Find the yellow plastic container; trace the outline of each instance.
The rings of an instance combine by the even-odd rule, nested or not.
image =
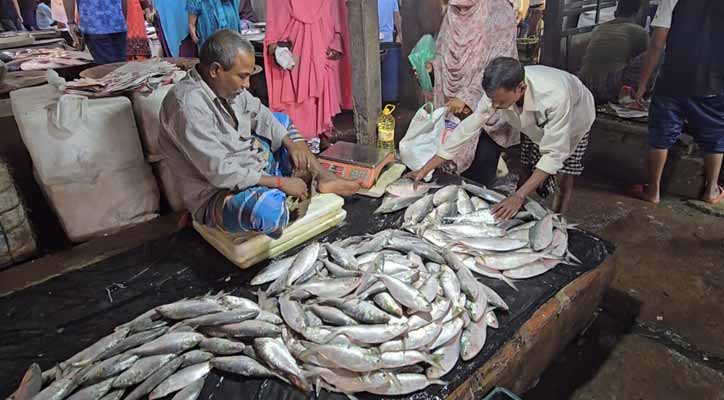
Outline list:
[[[377,147],[394,151],[395,125],[396,121],[392,114],[396,107],[393,105],[387,104],[383,110],[381,115],[378,119],[377,125],[378,127],[378,134]]]

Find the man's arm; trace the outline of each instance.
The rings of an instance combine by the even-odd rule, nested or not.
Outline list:
[[[64,7],[66,14],[68,25],[75,25],[76,23],[76,0],[63,0]]]
[[[127,19],[128,7],[127,0],[121,0],[122,10],[125,19],[126,17]]]
[[[655,27],[645,54],[641,73],[639,81],[639,85],[636,94],[636,100],[641,103],[648,87],[649,82],[654,72],[659,64],[665,49],[669,31],[669,28]]]
[[[397,12],[394,12],[394,17],[395,25],[397,32],[397,37],[396,39],[397,43],[402,43],[402,29],[401,16],[399,11],[395,11]]]

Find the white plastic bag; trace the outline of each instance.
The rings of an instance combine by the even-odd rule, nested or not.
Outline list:
[[[423,167],[436,153],[441,142],[441,138],[445,125],[445,121],[444,117],[447,111],[447,107],[442,107],[435,109],[433,103],[426,103],[417,111],[410,124],[405,136],[400,143],[400,156],[403,163],[409,168],[413,170],[417,170]]]
[[[279,66],[286,70],[292,70],[296,65],[292,52],[288,48],[284,47],[277,47],[275,50],[275,58]]]

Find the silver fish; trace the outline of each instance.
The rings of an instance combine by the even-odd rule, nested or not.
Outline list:
[[[334,299],[325,299],[322,303],[328,304],[340,309],[353,318],[361,323],[370,324],[383,324],[389,322],[393,317],[379,308],[369,301],[363,301],[352,299],[348,300]]]
[[[323,262],[326,268],[332,276],[337,277],[356,277],[362,275],[362,272],[357,270],[351,270],[341,267],[343,266],[338,265],[330,260],[324,259]]]
[[[173,393],[186,387],[198,380],[202,380],[207,376],[211,369],[210,362],[205,362],[199,364],[193,365],[180,370],[167,378],[156,387],[149,395],[149,400],[154,400],[158,398],[164,397],[169,394]]]
[[[434,184],[429,184],[422,182],[415,182],[414,180],[407,178],[401,178],[387,186],[385,190],[388,193],[393,196],[402,197],[417,197],[425,195],[429,190],[438,188],[441,186]]]
[[[405,324],[385,324],[383,325],[361,325],[345,326],[332,329],[332,334],[324,342],[328,342],[335,337],[342,335],[347,337],[356,343],[367,344],[378,344],[396,338],[406,332],[409,327]]]
[[[118,326],[117,329],[128,328],[131,334],[146,330],[148,325],[152,324],[162,318],[161,314],[158,313],[155,309],[151,309],[139,315],[132,320],[128,322]]]
[[[436,229],[430,227],[426,227],[422,232],[421,236],[428,241],[433,244],[439,247],[443,248],[447,246],[452,240],[446,233]]]
[[[487,329],[486,319],[482,318],[477,322],[473,322],[471,325],[464,329],[460,341],[460,351],[461,357],[464,361],[468,361],[476,357],[485,345]]]
[[[421,198],[417,200],[406,209],[404,216],[404,220],[405,224],[411,225],[419,223],[426,216],[433,210],[433,196],[428,194]]]
[[[479,287],[485,292],[488,299],[489,303],[495,306],[504,310],[509,310],[509,307],[499,294],[491,288],[480,282],[479,283]]]
[[[254,318],[259,314],[258,310],[242,309],[234,310],[211,314],[204,315],[199,317],[189,319],[182,321],[182,324],[192,327],[213,326],[237,323]]]
[[[411,350],[414,350],[422,348],[432,343],[440,334],[442,330],[442,324],[433,322],[414,330],[408,331],[406,335],[401,339],[388,341],[380,345],[380,349],[383,353],[388,352]]]
[[[504,270],[503,273],[506,277],[514,279],[526,279],[540,275],[554,268],[558,265],[559,261],[554,259],[541,259],[514,269]]]
[[[377,351],[356,346],[327,344],[323,345],[311,345],[309,351],[322,357],[330,361],[340,368],[356,372],[368,372],[378,370],[380,365],[380,355]]]
[[[99,399],[106,395],[112,388],[113,378],[111,378],[87,387],[77,392],[68,398],[68,400],[94,400]]]
[[[431,304],[417,289],[391,276],[380,274],[376,275],[376,277],[383,282],[394,299],[401,304],[414,311],[420,311],[427,312],[431,311]]]
[[[508,234],[510,237],[510,235],[519,231],[528,231],[538,222],[536,221],[531,221],[524,224],[515,227],[509,230]]]
[[[530,233],[530,229],[527,229],[523,230],[518,230],[509,232],[506,236],[507,238],[517,240],[522,240],[529,241]]]
[[[205,382],[205,378],[200,378],[190,384],[176,394],[171,400],[196,400],[202,392]]]
[[[529,199],[524,205],[525,210],[529,212],[533,215],[535,219],[539,220],[544,218],[548,213],[545,208],[535,201]]]
[[[466,214],[462,214],[458,216],[449,218],[442,219],[445,222],[459,223],[466,224],[483,224],[492,225],[498,222],[493,214],[490,209],[483,209],[475,211],[470,211]]]
[[[103,361],[93,366],[84,376],[81,381],[81,385],[93,385],[115,375],[119,374],[132,366],[139,358],[139,356],[127,354],[119,354]]]
[[[281,340],[266,338],[256,338],[253,344],[256,354],[268,365],[286,374],[294,384],[305,392],[309,392],[309,385],[306,380],[303,372],[292,355]]]
[[[479,197],[490,203],[497,203],[501,202],[505,200],[505,196],[497,192],[478,186],[466,183],[462,183],[463,188],[471,194]]]
[[[382,202],[378,208],[372,214],[381,214],[392,213],[403,209],[407,207],[413,203],[422,196],[404,197],[397,197],[388,195],[383,198]]]
[[[336,261],[339,265],[347,269],[358,269],[358,262],[353,253],[343,248],[341,248],[329,243],[328,242],[325,246],[329,253],[332,259]]]
[[[500,222],[496,224],[496,226],[507,231],[512,229],[525,223],[525,221],[515,218],[516,219],[511,219]]]
[[[528,245],[528,241],[524,240],[519,240],[507,238],[470,238],[468,239],[461,239],[459,243],[472,248],[483,251],[489,251],[506,252],[520,249]]]
[[[251,286],[261,285],[276,280],[287,272],[291,266],[294,260],[295,256],[291,256],[273,262],[271,263],[256,275],[251,281]]]
[[[291,299],[289,295],[284,295],[280,297],[280,308],[281,314],[288,327],[297,332],[302,332],[306,326],[304,318],[304,309],[300,303]]]
[[[453,302],[449,299],[441,297],[438,297],[432,304],[432,310],[429,314],[432,321],[439,321],[443,319],[449,312]]]
[[[316,277],[322,277],[323,275],[322,271],[326,271],[323,264],[321,260],[316,260],[308,270],[296,280],[295,285],[300,285],[306,283],[310,281]]]
[[[221,302],[228,307],[234,309],[241,309],[254,310],[258,311],[261,309],[259,305],[253,301],[247,298],[243,297],[229,295],[225,295],[221,297]]]
[[[568,235],[566,230],[560,229],[555,229],[553,233],[553,237],[552,242],[550,246],[550,256],[557,257],[561,258],[565,256],[568,249]]]
[[[391,314],[399,317],[403,316],[404,312],[402,308],[398,302],[397,302],[390,293],[383,292],[376,294],[373,298],[374,303],[383,310]]]
[[[223,307],[215,300],[205,298],[201,299],[183,300],[173,303],[157,307],[156,310],[165,317],[174,320],[180,320],[197,317],[203,315],[225,311]]]
[[[125,392],[125,390],[124,389],[120,389],[118,390],[112,391],[107,394],[99,400],[120,400],[122,399]]]
[[[373,236],[370,240],[365,242],[359,246],[355,248],[353,252],[355,256],[361,254],[378,252],[384,247],[388,240],[391,233],[390,231],[386,230],[378,233]]]
[[[390,396],[406,395],[418,391],[422,390],[431,385],[446,385],[446,382],[439,380],[430,380],[425,375],[419,374],[406,374],[395,374],[395,378],[381,386],[368,389],[367,391],[374,394]]]
[[[305,310],[304,314],[305,326],[308,327],[315,327],[324,325],[324,322],[315,314],[311,311],[307,310]]]
[[[163,335],[168,331],[168,327],[162,327],[154,329],[139,332],[127,337],[116,345],[110,348],[98,357],[99,360],[104,360],[106,359],[122,353],[128,350],[149,342]]]
[[[183,352],[196,346],[204,339],[203,335],[193,332],[172,332],[160,337],[137,348],[129,351],[128,353],[143,356],[160,354],[177,353]]]
[[[474,206],[468,194],[463,188],[459,188],[457,195],[457,200],[456,200],[458,212],[462,215],[470,214],[475,210]]]
[[[458,192],[458,185],[449,185],[442,188],[435,192],[433,199],[434,204],[436,207],[444,203],[452,201],[456,201]]]
[[[472,196],[474,197],[471,197],[471,201],[475,210],[478,210],[490,208],[490,205],[482,199],[476,196]]]
[[[279,378],[286,381],[277,374],[250,357],[244,356],[230,356],[228,357],[219,357],[212,359],[210,363],[212,367],[220,370],[249,377],[270,378]]]
[[[461,290],[460,283],[455,273],[452,269],[445,265],[443,265],[439,277],[440,284],[447,298],[450,299],[455,303],[459,297]]]
[[[440,378],[450,372],[456,365],[460,357],[460,350],[461,346],[460,341],[462,332],[458,332],[455,336],[450,339],[443,345],[433,352],[434,355],[440,356],[439,361],[437,366],[432,366],[427,369],[426,374],[427,378],[432,379]]]
[[[498,329],[499,327],[499,323],[496,315],[493,309],[489,309],[486,313],[485,317],[486,325],[494,329]]]
[[[490,268],[502,271],[518,268],[524,265],[537,261],[546,257],[545,255],[538,253],[505,253],[507,254],[493,255],[486,255],[481,257],[484,265]]]
[[[443,203],[436,207],[436,212],[435,219],[440,220],[447,217],[452,217],[458,214],[457,205],[456,201],[450,201]]]
[[[407,253],[413,252],[430,261],[438,263],[443,263],[444,261],[442,257],[433,246],[424,241],[419,239],[393,235],[388,242],[387,247],[393,249]]]
[[[299,285],[294,286],[292,290],[292,297],[303,297],[306,295],[311,295],[324,298],[340,298],[345,296],[355,290],[359,285],[361,281],[361,277],[348,277],[344,278],[340,278],[320,280],[315,280]]]
[[[211,360],[214,356],[212,353],[201,350],[192,350],[181,355],[182,361],[181,367],[184,367],[204,362]]]
[[[243,343],[230,340],[222,338],[208,338],[201,341],[200,348],[205,351],[212,353],[216,355],[228,355],[237,354],[242,352],[245,346]]]
[[[137,400],[145,396],[153,390],[157,386],[167,378],[173,374],[176,370],[182,366],[183,361],[183,357],[177,357],[156,370],[130,393],[124,400]]]
[[[130,328],[119,328],[112,333],[104,337],[75,355],[63,363],[61,363],[61,368],[64,369],[70,366],[84,366],[92,363],[98,360],[101,355],[105,354],[124,340],[130,331]]]
[[[10,397],[14,400],[29,400],[39,393],[42,387],[42,371],[37,363],[32,363],[24,375],[17,389]]]
[[[530,230],[530,240],[531,246],[534,251],[540,251],[548,247],[553,242],[553,222],[554,214],[548,214],[538,221]]]
[[[283,323],[283,319],[279,316],[271,312],[261,310],[255,319],[259,321],[265,322],[276,325],[279,325]]]
[[[457,224],[441,225],[436,226],[437,229],[451,235],[462,237],[502,237],[506,235],[506,231],[497,227],[489,225],[485,225],[464,223],[455,223]]]
[[[339,309],[334,307],[319,305],[310,305],[310,310],[315,314],[320,317],[323,321],[333,325],[338,326],[358,325],[357,321],[352,318]]]
[[[161,354],[142,358],[135,362],[134,365],[117,376],[113,383],[113,387],[120,388],[131,386],[139,383],[143,381],[156,371],[177,357],[173,354]]]
[[[65,398],[77,388],[80,384],[81,379],[85,372],[88,372],[84,369],[80,369],[66,376],[56,380],[47,387],[39,392],[32,400],[61,400]]]
[[[248,320],[240,323],[220,326],[217,328],[225,332],[233,337],[261,337],[259,336],[269,337],[278,336],[281,332],[279,326],[258,320]]]
[[[405,367],[420,363],[426,363],[432,365],[437,365],[441,357],[428,354],[415,350],[402,350],[404,351],[385,352],[380,355],[380,363],[382,368],[387,369],[396,369]]]
[[[460,333],[463,327],[463,320],[461,317],[457,317],[443,325],[442,330],[440,334],[430,346],[429,348],[433,350],[443,345]]]
[[[313,267],[318,257],[321,246],[317,241],[307,246],[299,252],[295,258],[286,278],[286,285],[290,286],[295,282],[311,268]]]

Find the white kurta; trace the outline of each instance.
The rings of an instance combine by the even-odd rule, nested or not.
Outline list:
[[[541,157],[535,167],[552,175],[556,174],[563,166],[564,161],[572,154],[581,140],[590,130],[596,116],[593,95],[576,76],[564,71],[544,66],[527,66],[525,70],[527,87],[522,108],[516,105],[504,110],[493,109],[491,100],[484,94],[475,111],[458,126],[439,149],[437,155],[447,160],[453,159],[464,143],[479,132],[486,124],[496,119],[494,114],[504,119],[514,128],[527,136],[540,147]]]

